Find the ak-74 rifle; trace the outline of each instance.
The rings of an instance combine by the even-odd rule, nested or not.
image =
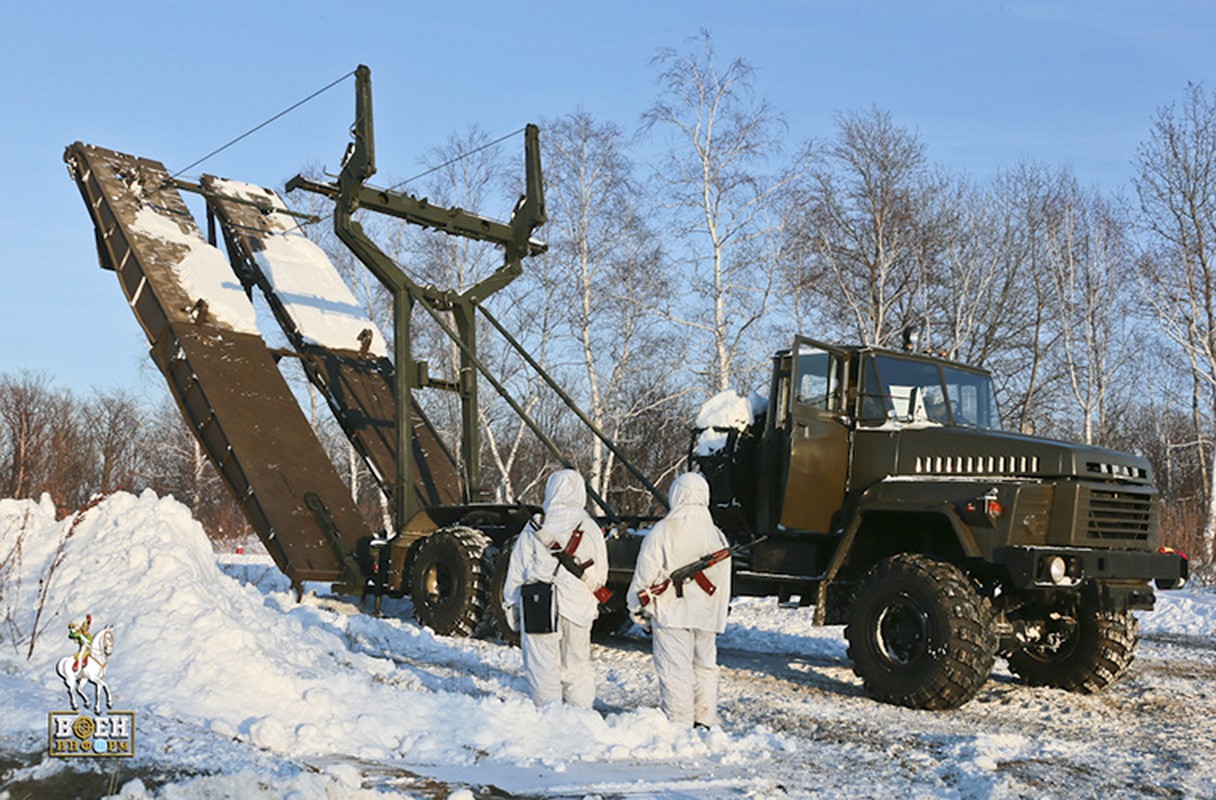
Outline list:
[[[591,560],[581,563],[574,556],[584,534],[581,528],[575,528],[565,548],[556,542],[549,545],[549,551],[559,563],[561,567],[566,569],[577,578],[582,579],[586,569],[595,563]],[[601,586],[592,591],[599,603],[606,603],[613,593],[605,586]],[[539,530],[539,526],[535,520],[531,523],[534,530]]]
[[[747,550],[768,539],[767,535],[754,540],[714,551],[672,571],[667,578],[641,590],[638,595],[641,606],[645,607],[657,596],[673,585],[677,596],[683,598],[683,585],[691,580],[709,595],[713,595],[717,588],[704,574],[704,570],[724,561],[736,553]]]

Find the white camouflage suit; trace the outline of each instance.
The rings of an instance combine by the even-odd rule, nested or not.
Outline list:
[[[594,672],[590,660],[590,640],[591,626],[598,613],[598,602],[593,592],[606,582],[608,569],[606,548],[601,528],[585,511],[586,493],[583,478],[575,470],[560,470],[550,476],[546,487],[543,524],[538,529],[530,524],[520,533],[512,550],[503,590],[503,604],[509,620],[515,620],[520,602],[520,586],[537,581],[554,583],[558,616],[557,629],[554,633],[536,634],[520,631],[524,670],[536,705],[558,701],[581,707],[591,707],[595,696]],[[560,565],[549,548],[555,543],[565,549],[575,529],[582,529],[583,536],[573,556],[580,565],[590,561],[581,579]]]
[[[718,676],[716,638],[725,628],[731,589],[731,566],[729,558],[703,571],[705,576],[716,589],[712,595],[692,580],[683,585],[683,597],[678,597],[674,586],[669,586],[643,607],[638,593],[667,579],[672,571],[728,546],[725,537],[713,522],[709,509],[709,486],[699,473],[686,473],[677,477],[670,491],[671,511],[646,535],[642,543],[627,600],[631,613],[650,616],[653,633],[653,653],[663,711],[672,722],[711,727],[718,723],[717,706]]]

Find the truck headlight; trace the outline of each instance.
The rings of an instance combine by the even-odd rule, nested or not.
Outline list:
[[[1065,559],[1058,555],[1052,556],[1047,560],[1047,573],[1053,584],[1061,585],[1072,582],[1068,572],[1068,565]]]

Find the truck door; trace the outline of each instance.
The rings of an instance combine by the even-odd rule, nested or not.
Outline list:
[[[798,337],[794,343],[787,417],[789,427],[788,454],[780,522],[785,528],[829,533],[833,516],[842,507],[846,487],[849,459],[849,429],[845,407],[848,361],[842,352],[821,343]]]

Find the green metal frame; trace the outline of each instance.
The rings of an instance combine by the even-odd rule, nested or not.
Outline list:
[[[356,71],[356,119],[353,127],[354,141],[347,152],[337,184],[318,184],[296,175],[287,185],[288,191],[298,188],[319,192],[335,198],[334,221],[336,235],[392,293],[396,387],[396,449],[398,465],[394,495],[394,521],[398,531],[416,513],[418,504],[411,490],[414,473],[412,461],[412,391],[425,386],[441,386],[428,380],[425,367],[411,356],[411,319],[414,303],[421,302],[430,310],[452,311],[456,324],[455,338],[461,346],[461,378],[457,387],[462,407],[462,461],[465,471],[464,502],[473,502],[470,491],[480,484],[480,445],[476,384],[473,378],[476,341],[474,305],[507,285],[522,272],[521,258],[545,251],[545,244],[531,239],[531,232],[545,222],[537,128],[529,125],[525,134],[526,194],[514,211],[510,223],[502,223],[455,208],[438,207],[407,194],[364,185],[375,172],[374,137],[370,69],[361,65]],[[504,265],[462,293],[417,284],[369,238],[352,214],[362,208],[394,216],[411,223],[504,246]]]
[[[411,443],[412,391],[425,387],[458,391],[461,399],[462,429],[463,502],[477,501],[471,494],[480,484],[480,437],[477,390],[477,373],[483,374],[550,451],[566,466],[573,466],[477,356],[476,317],[478,308],[552,387],[557,384],[479,303],[521,275],[523,258],[545,252],[548,246],[531,235],[545,220],[538,128],[530,123],[525,129],[525,191],[507,224],[456,208],[445,208],[400,192],[365,185],[375,171],[374,138],[370,69],[361,65],[356,71],[356,115],[351,143],[336,183],[317,183],[297,174],[287,185],[287,190],[304,189],[335,199],[334,224],[337,236],[392,294],[393,300],[397,474],[394,495],[394,521],[398,532],[418,510],[418,502],[410,488],[414,472]],[[444,290],[416,283],[370,239],[353,216],[360,208],[383,213],[423,227],[502,246],[505,254],[502,266],[465,291]],[[460,377],[456,383],[430,379],[424,363],[413,360],[411,349],[411,318],[415,304],[420,305],[460,350]],[[559,395],[665,507],[667,499],[559,389]],[[611,518],[618,516],[589,486],[589,495]],[[454,331],[439,314],[444,311],[452,313]]]

